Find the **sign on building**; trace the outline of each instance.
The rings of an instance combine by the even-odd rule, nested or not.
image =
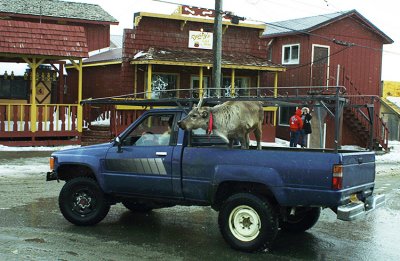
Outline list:
[[[188,46],[189,48],[206,49],[210,49],[211,51],[213,44],[213,33],[208,32],[196,31],[189,31],[189,42]]]

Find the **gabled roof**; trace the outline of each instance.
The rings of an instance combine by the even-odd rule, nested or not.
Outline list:
[[[74,19],[105,22],[115,24],[119,22],[98,5],[92,4],[73,2],[69,2],[57,0],[0,0],[0,12],[9,16],[21,15],[42,16],[42,17]]]
[[[111,49],[107,51],[106,51],[96,54],[93,55],[83,61],[83,64],[98,63],[103,62],[101,63],[108,62],[122,62],[122,48],[114,48],[116,49]]]
[[[77,26],[50,24],[43,24],[27,22],[0,20],[0,56],[12,57],[16,55],[39,56],[74,58],[81,58],[88,57],[88,50],[84,28],[81,26]]]
[[[375,33],[379,35],[383,38],[385,44],[393,43],[393,40],[374,25],[357,11],[355,10],[351,10],[349,11],[345,11],[321,15],[302,18],[288,20],[269,23],[267,24],[267,28],[263,34],[264,37],[273,37],[287,35],[292,35],[302,33],[309,33],[315,30],[337,21],[351,16],[357,18],[363,22],[367,27]]]
[[[131,64],[160,64],[184,66],[212,66],[213,62],[213,52],[208,50],[188,49],[179,50],[177,49],[161,48],[151,47],[146,51],[137,53],[130,61]],[[224,68],[235,68],[253,70],[279,71],[283,71],[286,69],[282,65],[274,64],[266,60],[266,59],[243,53],[232,53],[222,52],[221,66]]]
[[[131,64],[159,64],[183,66],[212,66],[213,60],[213,55],[212,51],[192,49],[179,50],[175,49],[150,47],[147,51],[139,51],[134,57],[130,59]],[[227,68],[239,68],[253,70],[283,71],[286,69],[282,65],[274,64],[261,58],[246,54],[230,53],[222,53],[222,67]],[[84,66],[96,66],[96,64],[113,63],[122,62],[122,48],[116,48],[94,55],[83,61]]]
[[[400,117],[400,97],[386,96],[388,97],[384,98],[381,99],[382,105],[386,106],[391,112],[395,114],[399,117]]]

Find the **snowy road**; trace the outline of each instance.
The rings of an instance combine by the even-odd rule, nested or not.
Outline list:
[[[218,230],[217,213],[208,207],[178,207],[156,210],[148,214],[133,214],[119,204],[113,207],[104,221],[94,227],[78,227],[70,224],[62,216],[58,208],[57,197],[64,182],[45,182],[45,174],[48,170],[48,157],[52,152],[44,149],[32,152],[20,150],[10,151],[0,147],[0,260],[163,260],[312,260],[400,260],[397,243],[400,232],[400,206],[398,202],[400,192],[400,145],[395,143],[390,153],[377,156],[377,165],[376,192],[386,193],[387,199],[386,206],[368,215],[366,219],[353,222],[337,221],[332,211],[325,209],[317,225],[308,232],[298,235],[279,234],[276,245],[272,252],[249,254],[234,251],[224,242]]]

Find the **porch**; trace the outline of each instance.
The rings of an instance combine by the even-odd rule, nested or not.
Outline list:
[[[78,126],[79,119],[78,114],[78,105],[74,104],[42,104],[38,105],[26,104],[0,104],[0,144],[10,146],[41,146],[64,145],[69,145],[80,144],[81,131],[79,131]]]
[[[0,62],[9,64],[14,63],[26,64],[27,68],[23,76],[0,72],[1,79],[0,84],[0,144],[10,146],[31,146],[79,144],[83,125],[82,108],[79,104],[82,99],[82,58],[88,57],[88,50],[84,28],[80,26],[39,24],[30,22],[6,21],[0,21]],[[63,104],[64,76],[64,65],[66,60],[78,71],[78,81],[73,85],[77,87],[78,96],[75,104]],[[15,94],[13,83],[18,78],[21,89]],[[45,64],[47,69],[43,70]]]

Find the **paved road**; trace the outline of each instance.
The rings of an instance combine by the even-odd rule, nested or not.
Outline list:
[[[15,164],[15,168],[27,166],[27,162],[34,161],[37,166],[24,175],[15,177],[0,175],[0,260],[151,260],[304,260],[400,260],[400,253],[397,248],[400,234],[400,176],[396,169],[377,176],[377,191],[387,194],[387,205],[371,214],[364,219],[352,222],[338,221],[329,209],[324,210],[318,223],[306,233],[296,235],[280,233],[272,250],[267,252],[251,254],[239,252],[231,249],[224,241],[218,230],[217,213],[208,207],[178,207],[156,210],[148,214],[134,214],[127,210],[120,204],[113,206],[105,220],[93,227],[78,227],[67,222],[62,216],[58,208],[57,197],[63,183],[44,181],[45,176],[41,169],[47,162],[47,152],[33,153],[8,153],[0,152],[0,164]]]

